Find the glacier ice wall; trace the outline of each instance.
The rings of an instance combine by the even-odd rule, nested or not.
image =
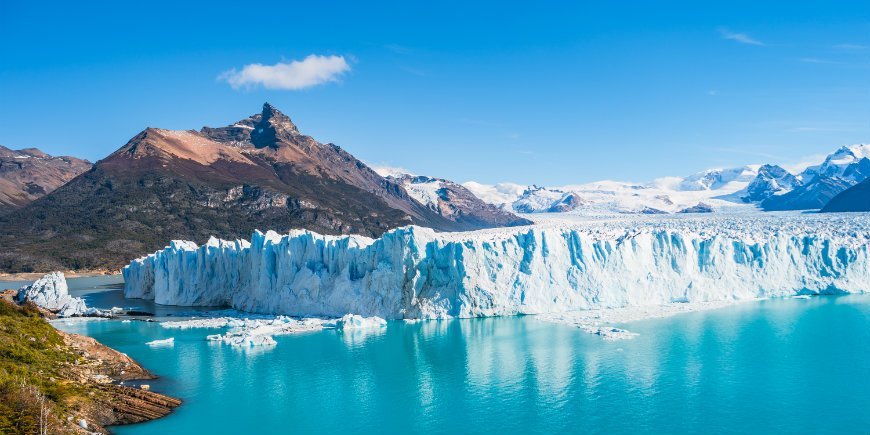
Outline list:
[[[165,249],[134,261],[123,270],[126,297],[151,299],[166,305],[229,306],[245,311],[298,316],[341,316],[349,313],[388,318],[430,318],[487,316],[558,312],[581,309],[743,299],[810,293],[864,292],[870,287],[870,268],[868,262],[869,219],[790,217],[781,221],[739,219],[710,222],[696,220],[605,222],[565,225],[548,225],[447,234],[413,226],[393,230],[374,240],[359,236],[334,237],[298,230],[286,235],[255,232],[250,242],[213,240],[202,246],[177,240]]]

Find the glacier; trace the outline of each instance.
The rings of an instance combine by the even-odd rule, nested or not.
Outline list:
[[[359,236],[326,236],[298,229],[287,234],[255,232],[250,241],[210,239],[203,247],[188,241],[174,241],[166,248],[131,262],[123,271],[126,297],[154,300],[158,304],[189,306],[226,306],[248,312],[294,316],[339,317],[349,314],[390,319],[427,319],[553,313],[592,309],[659,305],[687,302],[736,301],[770,297],[867,291],[870,286],[868,247],[870,240],[870,214],[834,214],[756,213],[706,216],[629,217],[543,222],[531,226],[448,233],[412,226],[393,230],[376,239]]]

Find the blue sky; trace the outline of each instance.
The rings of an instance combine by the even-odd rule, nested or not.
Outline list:
[[[35,146],[53,154],[71,154],[97,161],[147,126],[183,129],[225,125],[258,111],[264,100],[275,104],[317,140],[336,143],[367,162],[404,167],[418,173],[464,181],[533,183],[555,185],[607,179],[642,181],[665,175],[683,175],[707,168],[765,162],[794,163],[848,143],[870,142],[870,2],[591,2],[572,5],[525,2],[431,2],[426,4],[346,2],[314,2],[254,4],[211,2],[191,6],[175,2],[56,3],[0,1],[0,144],[15,148]],[[252,64],[286,67],[265,70],[266,78],[243,68]],[[313,54],[325,62],[291,66]]]

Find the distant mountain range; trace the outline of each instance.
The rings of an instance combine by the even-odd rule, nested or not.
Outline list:
[[[840,211],[860,211],[849,204],[858,204],[863,191],[860,183],[870,177],[870,145],[858,145],[841,147],[818,164],[810,166],[795,174],[777,165],[770,164],[708,170],[685,177],[664,177],[645,184],[610,181],[555,187],[524,186],[512,183],[489,185],[473,182],[464,183],[465,187],[484,200],[505,210],[522,213],[566,212],[585,214],[638,213],[636,214],[710,212],[723,209],[746,207],[759,208],[765,211],[798,210],[811,210],[834,211],[835,206]],[[855,191],[846,199],[839,200],[831,207],[824,207],[837,195],[854,187]]]
[[[473,182],[464,183],[465,187],[483,199],[506,210],[521,213],[542,213],[563,212],[592,215],[609,214],[653,214],[687,212],[707,212],[718,207],[745,206],[739,195],[757,175],[758,166],[748,166],[738,168],[709,170],[686,177],[665,177],[646,183],[637,183],[613,181],[602,181],[584,184],[553,187],[532,186],[528,187],[512,183],[489,185]]]
[[[392,228],[413,224],[449,231],[531,223],[479,200],[460,186],[444,183],[438,190],[438,206],[416,200],[406,189],[407,181],[384,178],[337,145],[320,143],[301,133],[289,118],[267,103],[262,112],[225,127],[183,131],[147,128],[82,175],[22,208],[0,216],[0,271],[116,268],[141,255],[162,248],[172,239],[205,240],[212,236],[230,239],[248,237],[254,229],[285,231],[299,227],[327,234],[360,234],[376,236]]]
[[[36,199],[56,189],[92,167],[91,163],[85,160],[67,156],[51,156],[35,148],[30,148],[15,150],[0,146],[0,213],[24,206]]]
[[[870,174],[870,145],[854,145],[842,147],[826,157],[821,164],[811,166],[793,177],[783,174],[780,170],[781,178],[776,182],[784,187],[791,186],[762,199],[760,205],[765,211],[786,210],[821,209],[836,195],[866,179]]]

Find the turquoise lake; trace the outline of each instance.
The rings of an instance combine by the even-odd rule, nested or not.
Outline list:
[[[57,326],[90,336],[129,355],[162,378],[149,382],[154,390],[181,398],[185,403],[169,417],[149,423],[112,428],[118,434],[310,432],[391,433],[547,432],[566,433],[868,433],[870,429],[870,294],[747,302],[723,309],[634,322],[626,327],[641,335],[633,340],[608,342],[573,327],[536,320],[533,316],[406,323],[390,322],[383,334],[348,334],[333,330],[276,337],[277,347],[243,350],[205,341],[205,335],[221,332],[215,329],[166,330],[154,322],[81,321]],[[71,279],[73,294],[84,295],[90,306],[141,305],[142,301],[126,300],[102,278],[85,282]],[[144,344],[150,340],[175,337],[175,347],[152,348]],[[185,309],[149,306],[164,315],[185,313]]]

